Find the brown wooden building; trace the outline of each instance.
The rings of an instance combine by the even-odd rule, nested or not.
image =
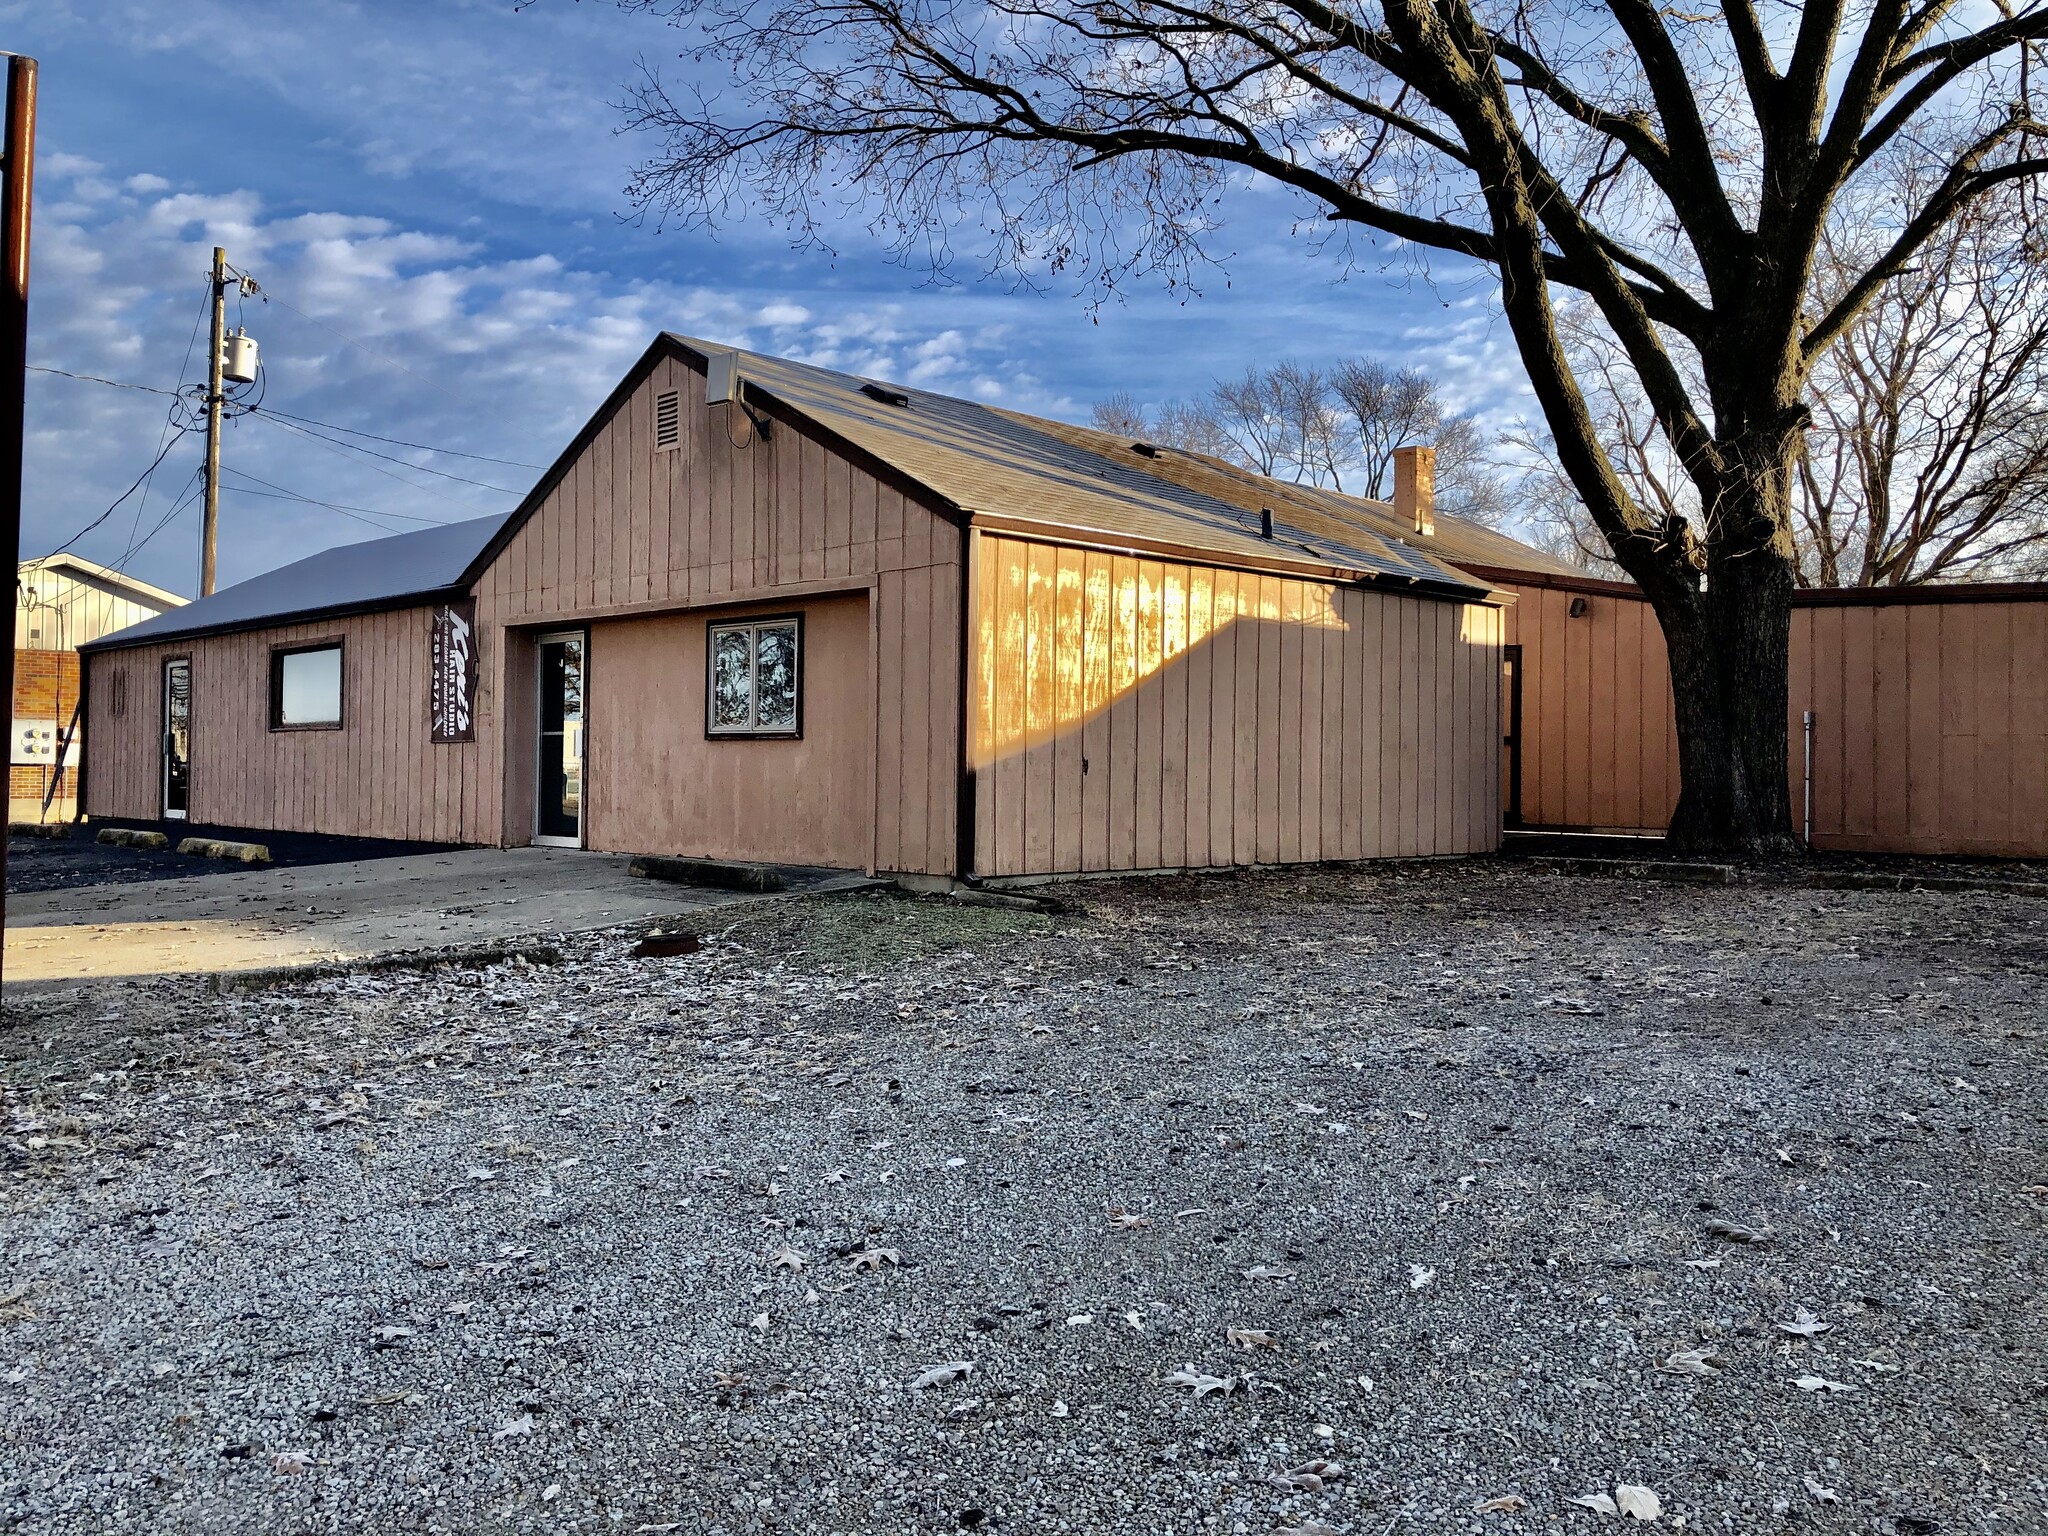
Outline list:
[[[2048,857],[2048,584],[1984,584],[1813,590],[1794,595],[1788,694],[1789,795],[1793,821],[1818,849],[1843,852]],[[1508,824],[1590,831],[1662,832],[1681,788],[1666,646],[1653,611],[1633,584],[1512,569],[1481,561],[1471,567],[1517,597],[1505,613]]]
[[[84,793],[90,815],[496,845],[549,841],[602,849],[805,862],[922,878],[1195,867],[1486,850],[1500,835],[1504,593],[1458,562],[1564,572],[1555,561],[1484,529],[1431,515],[1426,456],[1408,461],[1400,508],[1266,480],[1214,461],[928,393],[662,335],[512,514],[329,551],[98,642],[86,651],[87,722],[96,746]]]

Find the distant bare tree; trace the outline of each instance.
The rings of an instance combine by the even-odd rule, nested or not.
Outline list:
[[[1165,445],[1218,458],[1231,458],[1233,445],[1214,408],[1207,401],[1172,401],[1161,407],[1158,418],[1153,424],[1153,440]]]
[[[1146,439],[1151,431],[1144,408],[1133,393],[1127,390],[1117,392],[1103,400],[1095,402],[1092,408],[1092,424],[1096,429],[1112,435],[1138,439]]]
[[[1885,283],[1814,370],[1813,421],[1800,460],[1795,509],[1802,583],[1820,586],[1894,586],[1941,580],[2035,576],[2048,566],[2048,261],[2017,198],[2006,196],[1981,202],[1934,237],[1915,265]],[[1815,288],[1823,306],[1869,261],[1874,236],[1863,223],[1831,230],[1821,248]]]
[[[1363,473],[1359,494],[1380,499],[1392,493],[1393,450],[1404,445],[1435,443],[1444,414],[1435,381],[1416,369],[1394,368],[1376,359],[1362,357],[1343,364],[1333,372],[1332,387],[1356,427]]]
[[[1279,474],[1291,439],[1285,417],[1285,404],[1269,373],[1250,367],[1239,380],[1217,382],[1209,399],[1218,424],[1233,450],[1232,456],[1247,467],[1267,476]]]

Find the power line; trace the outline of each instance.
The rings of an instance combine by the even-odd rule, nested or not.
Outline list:
[[[311,426],[323,427],[376,441],[428,452],[514,467],[539,470],[546,466],[410,442],[285,412],[273,407],[264,407],[268,414]]]
[[[179,440],[191,429],[179,427],[165,444],[150,464],[112,504],[67,540],[48,553],[54,555],[69,549],[85,536],[103,523],[123,503],[140,488]]]
[[[518,468],[540,470],[548,466],[404,440],[263,406],[251,408],[309,427],[317,427],[419,451]],[[112,387],[172,397],[181,397],[180,392],[41,365],[27,365],[29,370]],[[441,473],[403,460],[392,460],[411,467]],[[484,487],[512,494],[520,493],[498,487]]]
[[[395,535],[405,531],[386,523],[375,521],[372,516],[362,515],[342,506],[286,492],[271,492],[234,484],[223,484],[222,491],[267,499],[277,499],[327,508],[387,534]]]
[[[362,514],[369,517],[393,518],[437,526],[448,526],[445,520],[336,503],[294,491],[234,466],[224,466],[224,471],[254,481],[279,497],[324,507],[349,514]],[[245,490],[244,494],[264,494]]]
[[[175,401],[182,393],[200,328],[208,313],[210,304],[210,293],[204,293],[201,298],[188,339],[187,349],[182,357],[174,403],[167,417],[166,431],[176,424],[179,406]],[[134,544],[153,484],[153,477],[145,481],[142,496],[138,502],[129,537],[130,546]],[[160,434],[160,447],[163,440]]]
[[[167,391],[156,387],[115,380],[93,375],[82,374],[50,366],[27,364],[26,371],[49,374],[86,382],[90,382],[120,389],[145,392],[163,396],[176,396],[177,391]]]
[[[269,417],[282,427],[335,445],[353,452],[367,455],[411,469],[502,494],[517,497],[523,493],[515,489],[500,487],[428,466],[417,464],[355,444],[328,437],[323,433],[297,424],[296,419],[286,417],[284,413],[255,410],[252,406],[250,414]]]

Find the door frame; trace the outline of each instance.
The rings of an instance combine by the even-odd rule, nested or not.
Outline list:
[[[1502,743],[1506,751],[1506,797],[1503,820],[1506,827],[1514,828],[1523,825],[1522,785],[1523,751],[1523,647],[1519,644],[1507,644],[1502,647],[1503,668],[1509,680],[1504,701],[1505,729]]]
[[[588,800],[590,632],[587,626],[541,630],[533,638],[535,665],[533,742],[533,812],[530,842],[534,846],[580,849],[586,846],[588,819]],[[577,835],[573,838],[543,834],[539,831],[542,809],[542,764],[544,705],[542,691],[546,685],[545,669],[539,662],[541,650],[550,642],[572,640],[581,641],[582,669],[582,690],[579,743]]]
[[[195,707],[192,657],[188,654],[162,657],[159,668],[160,714],[158,780],[158,802],[160,818],[166,821],[189,821],[192,792],[192,742]],[[185,808],[173,811],[169,806],[170,754],[169,747],[171,731],[170,718],[171,691],[168,679],[170,670],[178,665],[185,668],[187,679],[187,735],[185,759]]]

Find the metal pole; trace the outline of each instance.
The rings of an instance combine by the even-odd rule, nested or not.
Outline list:
[[[1804,782],[1803,843],[1810,850],[1812,842],[1813,773],[1813,752],[1815,717],[1813,710],[1803,711]]]
[[[221,428],[222,424],[225,297],[227,278],[225,250],[216,246],[213,252],[211,326],[211,344],[206,402],[206,439],[200,597],[211,596],[215,589]]]
[[[0,173],[0,541],[9,552],[9,567],[17,572],[13,609],[18,621],[21,495],[31,214],[38,63],[33,59],[15,55],[8,61],[4,137],[0,144],[5,173]],[[9,643],[4,654],[5,694],[12,703],[14,683],[14,623],[10,623]],[[5,916],[5,843],[0,840],[0,916]]]

